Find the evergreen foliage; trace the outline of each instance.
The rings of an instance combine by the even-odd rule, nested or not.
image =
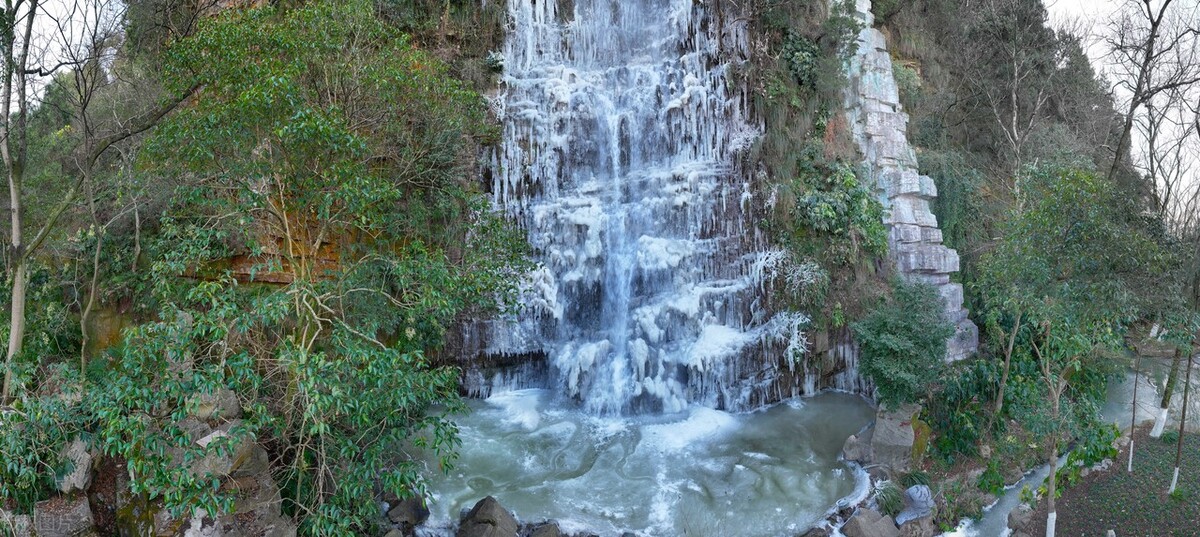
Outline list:
[[[944,318],[942,304],[934,289],[923,284],[895,281],[892,287],[892,295],[888,300],[852,326],[856,340],[860,347],[860,371],[876,385],[876,399],[885,407],[894,408],[902,404],[916,402],[929,392],[942,367],[946,350],[946,341],[954,332],[954,328]]]

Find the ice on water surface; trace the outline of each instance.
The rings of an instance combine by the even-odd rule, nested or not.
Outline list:
[[[431,489],[435,497],[429,533],[449,532],[461,510],[490,494],[528,523],[556,519],[564,528],[615,536],[629,530],[646,537],[686,535],[734,537],[767,537],[802,531],[821,519],[839,499],[854,494],[861,478],[838,459],[843,440],[869,422],[873,411],[856,395],[829,393],[806,399],[802,405],[783,404],[751,413],[731,413],[694,405],[674,415],[596,416],[581,408],[565,408],[548,390],[522,390],[471,403],[473,412],[459,418],[463,442],[454,472],[434,477]]]

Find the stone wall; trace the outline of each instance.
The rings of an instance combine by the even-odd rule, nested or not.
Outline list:
[[[930,205],[938,193],[932,178],[918,174],[916,153],[906,139],[908,117],[899,102],[898,88],[892,72],[892,63],[884,35],[874,27],[870,0],[856,0],[857,17],[867,26],[859,35],[859,48],[850,66],[846,98],[846,113],[856,142],[865,158],[864,166],[869,172],[886,211],[885,222],[889,229],[889,252],[898,274],[906,280],[926,283],[935,287],[944,301],[946,317],[958,327],[956,333],[948,343],[946,360],[961,360],[976,351],[978,344],[978,329],[968,318],[963,302],[962,284],[951,282],[949,275],[959,270],[959,257],[956,251],[942,244],[942,234]]]

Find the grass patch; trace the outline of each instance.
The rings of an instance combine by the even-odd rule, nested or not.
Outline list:
[[[1135,435],[1134,473],[1126,472],[1127,447],[1107,471],[1092,473],[1064,492],[1057,505],[1057,534],[1084,537],[1102,537],[1112,528],[1119,536],[1200,537],[1200,503],[1197,498],[1200,487],[1200,435],[1191,433],[1184,435],[1182,468],[1176,493],[1169,496],[1167,490],[1171,480],[1175,462],[1176,444],[1149,438],[1147,428],[1141,428]],[[1043,501],[1034,517],[1033,528],[1026,532],[1036,535],[1044,533],[1046,507]]]

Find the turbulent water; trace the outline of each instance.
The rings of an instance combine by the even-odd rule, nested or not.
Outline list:
[[[495,355],[545,355],[558,388],[596,414],[679,411],[693,401],[716,408],[752,408],[754,382],[767,385],[778,375],[766,367],[795,368],[788,359],[804,347],[802,314],[769,314],[763,303],[763,281],[786,259],[779,253],[755,248],[756,230],[746,221],[756,200],[734,163],[759,135],[748,118],[746,96],[729,72],[746,60],[745,20],[724,19],[709,4],[687,0],[579,0],[572,2],[509,0],[512,28],[505,47],[502,91],[496,102],[504,127],[504,140],[490,167],[496,203],[524,226],[542,267],[531,278],[525,312],[519,320],[493,325],[486,352]],[[815,391],[812,379],[801,373],[782,397]]]
[[[521,390],[473,402],[473,411],[459,420],[463,444],[456,470],[431,485],[433,517],[426,525],[428,534],[448,534],[460,511],[491,494],[526,523],[554,519],[567,531],[589,531],[613,537],[629,530],[643,536],[770,537],[800,533],[817,523],[839,499],[854,494],[865,478],[837,459],[844,439],[870,421],[874,411],[858,396],[830,393],[750,413],[732,414],[697,406],[671,416],[600,417],[551,403],[554,395],[544,390]]]

